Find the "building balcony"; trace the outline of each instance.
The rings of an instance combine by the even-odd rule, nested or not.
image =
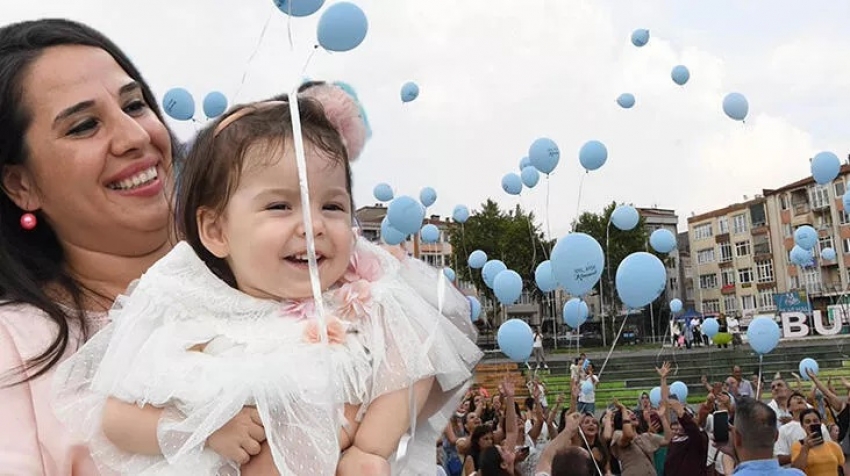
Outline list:
[[[796,203],[795,205],[794,203],[792,208],[795,216],[803,215],[808,214],[811,210],[811,208],[808,203]]]
[[[828,201],[824,200],[825,201],[817,201],[813,203],[812,202],[811,209],[814,211],[829,211],[830,207],[830,205]]]
[[[726,295],[734,294],[736,293],[736,289],[734,284],[729,284],[731,285],[726,285],[721,288],[721,294]]]
[[[715,236],[715,242],[719,244],[719,243],[723,243],[730,242],[730,234],[727,232],[723,233],[720,233],[716,235]]]
[[[761,291],[764,290],[772,289],[776,287],[776,282],[772,280],[770,281],[758,282],[756,286],[757,286],[757,290]]]
[[[754,235],[768,234],[769,232],[769,227],[765,224],[761,224],[757,226],[754,224],[751,230],[751,234]]]
[[[719,262],[718,265],[721,268],[729,268],[733,266],[733,262],[730,258],[729,260]]]

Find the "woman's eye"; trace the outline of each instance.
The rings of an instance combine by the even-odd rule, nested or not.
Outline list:
[[[289,205],[285,203],[274,203],[269,205],[265,208],[268,210],[286,210],[290,209]]]
[[[334,211],[345,211],[345,207],[339,204],[327,204],[329,205],[325,205],[324,209]]]
[[[124,108],[127,113],[131,114],[140,112],[147,109],[147,105],[145,101],[141,100],[135,100],[131,102]]]
[[[98,123],[95,119],[88,119],[80,123],[75,126],[68,131],[68,135],[82,135],[95,129]]]

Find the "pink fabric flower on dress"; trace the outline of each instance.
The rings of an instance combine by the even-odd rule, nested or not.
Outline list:
[[[371,310],[371,285],[368,281],[361,279],[344,285],[337,290],[337,298],[341,303],[338,311],[343,319],[352,320],[365,315]]]
[[[379,258],[375,255],[367,252],[358,251],[352,254],[349,267],[343,277],[344,280],[350,283],[360,280],[365,280],[371,282],[377,281],[382,276],[383,272]]]
[[[341,321],[335,317],[330,316],[327,321],[327,328],[328,342],[331,344],[340,344],[345,342],[346,335],[346,331],[345,327]],[[305,324],[303,336],[304,340],[309,343],[321,343],[319,324],[318,320],[314,319]]]
[[[313,299],[305,299],[303,300],[293,300],[283,303],[281,307],[281,313],[284,317],[293,318],[300,320],[313,317],[316,315],[315,308],[315,303]]]

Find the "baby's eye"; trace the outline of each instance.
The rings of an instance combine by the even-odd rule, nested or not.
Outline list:
[[[267,205],[266,210],[289,210],[291,207],[286,203],[272,203],[272,204]]]
[[[346,209],[343,205],[339,204],[328,204],[324,206],[325,211],[326,210],[337,211],[345,211]]]

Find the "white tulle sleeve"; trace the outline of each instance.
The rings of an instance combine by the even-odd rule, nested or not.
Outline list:
[[[469,301],[439,271],[418,260],[410,258],[400,261],[382,249],[362,242],[358,246],[365,252],[376,253],[380,258],[386,274],[372,286],[373,300],[368,329],[364,337],[372,351],[373,367],[371,397],[372,402],[383,394],[410,387],[419,380],[434,376],[436,383],[415,425],[415,432],[404,457],[399,460],[391,459],[394,475],[427,473],[433,470],[434,442],[438,439],[472,379],[472,370],[483,355],[476,343],[477,332],[471,323]],[[368,411],[368,406],[364,404],[363,411]]]

